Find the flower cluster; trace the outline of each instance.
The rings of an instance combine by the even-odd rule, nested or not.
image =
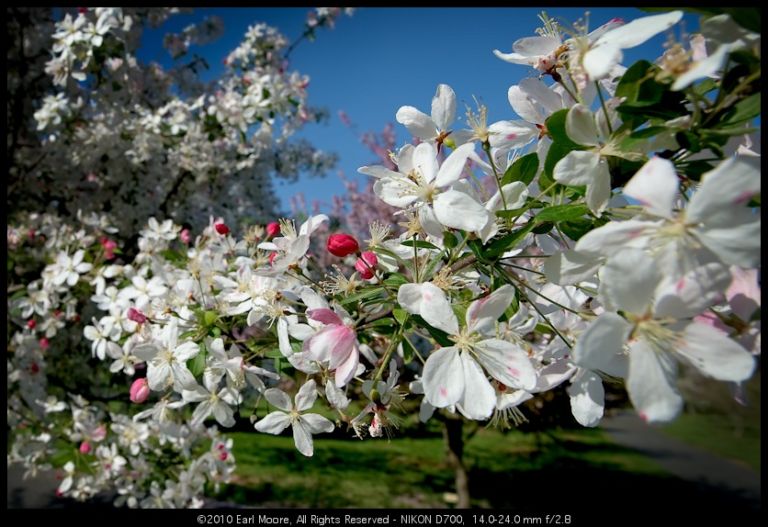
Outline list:
[[[456,94],[448,85],[438,85],[429,116],[411,105],[397,109],[396,118],[419,142],[393,151],[390,163],[359,168],[374,179],[373,191],[403,219],[403,233],[395,235],[386,223],[371,223],[368,241],[331,227],[326,214],[311,214],[300,223],[287,219],[254,225],[238,238],[226,218],[210,216],[205,228],[190,231],[168,219],[149,218],[138,235],[136,254],[113,240],[107,220],[82,214],[77,230],[40,215],[7,230],[18,286],[10,298],[9,419],[14,429],[9,458],[35,470],[52,466],[63,471],[60,494],[84,499],[109,486],[118,490],[118,504],[147,507],[197,505],[205,483],[224,481],[234,468],[230,445],[216,431],[249,417],[256,431],[278,435],[290,427],[298,452],[313,456],[315,435],[340,430],[360,438],[390,435],[405,416],[407,398],[418,400],[420,420],[461,417],[504,425],[520,420],[520,403],[566,384],[574,419],[584,426],[598,425],[605,407],[603,382],[623,383],[638,414],[649,422],[670,421],[680,413],[684,401],[676,382],[681,364],[722,382],[741,383],[752,377],[759,352],[760,161],[743,142],[749,122],[759,115],[759,59],[747,43],[727,47],[737,72],[700,69],[715,78],[680,87],[679,79],[696,68],[671,70],[644,60],[624,69],[621,52],[676,24],[680,11],[630,21],[611,21],[591,33],[579,26],[568,40],[547,16],[541,35],[518,40],[503,60],[532,66],[555,84],[531,77],[508,89],[510,105],[519,118],[488,123],[487,108],[467,109],[467,129],[456,126]],[[63,361],[91,363],[103,375],[92,380],[93,395],[123,405],[109,413],[61,377]],[[265,48],[232,57],[232,68],[241,68],[266,52]],[[47,263],[40,271],[24,261],[25,255]],[[352,414],[350,401],[360,399],[363,410]],[[321,252],[334,270],[318,264]],[[270,35],[260,29],[253,42]]]

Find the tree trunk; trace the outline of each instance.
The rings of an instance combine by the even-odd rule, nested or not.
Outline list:
[[[465,466],[463,462],[463,449],[464,445],[463,434],[463,419],[447,418],[445,422],[444,435],[448,449],[448,458],[449,462],[454,469],[455,477],[455,485],[458,498],[457,508],[470,508],[470,498],[468,474]]]

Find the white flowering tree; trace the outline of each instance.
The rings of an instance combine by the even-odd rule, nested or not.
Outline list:
[[[405,413],[404,398],[420,400],[419,419],[445,421],[461,506],[470,506],[467,477],[461,458],[461,425],[466,420],[507,426],[523,417],[518,405],[542,393],[566,384],[574,420],[586,427],[597,426],[604,413],[604,383],[623,384],[637,413],[649,423],[673,420],[685,404],[675,382],[681,364],[724,382],[739,384],[753,376],[759,354],[760,158],[752,148],[753,121],[760,116],[760,36],[750,20],[715,11],[702,16],[701,33],[670,44],[658,59],[622,65],[623,51],[666,31],[674,34],[683,12],[673,10],[625,22],[614,19],[591,31],[581,25],[566,27],[543,15],[543,28],[496,55],[507,62],[533,68],[531,76],[507,90],[516,119],[490,122],[485,107],[467,111],[467,129],[456,123],[456,95],[448,85],[438,85],[429,115],[410,105],[396,109],[396,118],[419,142],[392,153],[392,164],[359,168],[375,180],[374,193],[397,212],[406,229],[399,236],[375,221],[365,242],[339,231],[320,248],[312,241],[329,217],[315,214],[299,225],[289,220],[251,227],[238,238],[225,217],[212,218],[196,237],[179,225],[185,209],[174,207],[174,218],[144,218],[135,256],[120,256],[103,223],[85,219],[77,229],[60,223],[51,215],[32,215],[8,230],[13,266],[27,265],[27,273],[9,272],[9,461],[24,463],[29,473],[52,467],[63,471],[59,493],[84,500],[108,488],[117,491],[117,506],[166,507],[196,505],[207,484],[226,481],[235,467],[230,442],[219,432],[249,414],[257,432],[291,433],[300,454],[313,455],[313,436],[337,430],[369,441],[394,432]],[[232,115],[218,97],[202,118],[236,130],[245,114]],[[318,267],[316,252],[325,250],[355,272]],[[69,83],[88,67],[77,52],[62,81]],[[87,23],[68,19],[57,26],[61,41]],[[169,39],[178,54],[195,32]],[[102,392],[83,388],[98,379],[108,379]],[[49,101],[46,126],[59,126]],[[249,53],[235,52],[229,59],[235,65]]]

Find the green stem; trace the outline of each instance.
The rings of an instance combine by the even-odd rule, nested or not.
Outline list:
[[[388,348],[385,353],[373,379],[373,384],[375,388],[377,382],[381,379],[383,372],[386,368],[392,355],[403,338],[403,336],[405,325],[408,319],[406,314],[406,318],[396,334],[393,337]]]
[[[598,81],[594,81],[595,86],[604,114],[605,119],[609,132],[612,136],[613,132],[613,129],[607,107],[605,103],[603,95]]]

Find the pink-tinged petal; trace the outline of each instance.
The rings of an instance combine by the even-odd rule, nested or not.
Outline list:
[[[600,272],[600,295],[606,307],[615,310],[623,310],[634,314],[643,315],[652,304],[656,288],[660,282],[663,276],[657,262],[645,252],[639,249],[628,248],[622,250],[607,260]]]
[[[676,365],[668,353],[657,352],[642,340],[637,340],[630,345],[629,374],[626,384],[629,395],[633,405],[643,419],[648,423],[671,421],[682,411],[683,401],[676,388]]]
[[[452,335],[459,333],[458,321],[444,292],[432,283],[423,283],[421,284],[403,284],[398,291],[398,302],[408,313],[421,315],[427,323]]]
[[[603,416],[604,410],[604,389],[601,379],[597,375],[583,369],[568,389],[572,414],[578,423],[586,427],[593,427],[598,425]]]
[[[337,387],[345,386],[355,375],[359,362],[359,353],[357,347],[353,346],[351,350],[343,361],[339,363],[335,369],[335,382]]]
[[[732,281],[726,292],[727,297],[734,313],[744,321],[748,321],[761,304],[761,290],[758,281],[758,271],[754,269],[745,270],[735,266],[731,267]]]
[[[438,195],[433,204],[435,215],[440,223],[447,227],[473,232],[481,230],[486,224],[490,215],[483,205],[479,203],[467,194],[454,190],[449,190]]]
[[[317,397],[316,384],[314,380],[310,379],[301,387],[296,396],[295,400],[296,411],[303,412],[309,410],[314,403]]]
[[[432,100],[431,111],[432,118],[438,129],[445,131],[455,118],[456,102],[456,97],[455,93],[451,87],[445,84],[440,84],[437,88],[436,92]]]
[[[338,325],[343,325],[343,321],[339,317],[333,310],[326,308],[321,308],[319,309],[312,309],[307,311],[308,317],[314,320],[321,322],[325,324]]]
[[[482,333],[486,331],[493,330],[498,319],[506,310],[511,304],[515,295],[515,289],[510,285],[504,285],[485,297],[471,303],[466,313],[466,322],[467,326],[471,331]]]
[[[741,346],[710,325],[694,323],[688,325],[683,332],[682,338],[677,348],[678,352],[685,357],[704,374],[719,380],[739,382],[750,378],[756,366],[754,357]]]
[[[499,339],[487,339],[476,344],[475,348],[477,359],[491,376],[508,387],[529,391],[535,388],[537,381],[537,376],[532,364],[525,351],[516,345]]]
[[[334,338],[334,343],[330,353],[329,362],[329,368],[333,370],[339,368],[341,364],[347,361],[350,355],[357,353],[356,347],[357,341],[355,332],[351,329],[344,326],[338,326]]]
[[[289,396],[281,390],[274,388],[270,388],[264,392],[264,396],[270,404],[283,411],[290,412],[293,407]]]
[[[446,347],[433,352],[428,358],[424,366],[422,380],[425,396],[429,403],[438,408],[443,408],[456,403],[460,400],[464,392],[465,384],[463,368],[458,348],[452,347]]]
[[[662,288],[657,292],[653,311],[656,318],[671,317],[677,319],[689,319],[699,314],[723,298],[722,292],[727,288],[731,280],[731,275],[729,269],[719,262],[714,262],[702,266],[693,270],[682,277],[676,282],[672,282]]]
[[[632,48],[645,42],[654,36],[665,31],[680,21],[683,15],[682,11],[677,10],[667,13],[642,17],[620,26],[605,33],[597,40],[596,44],[609,43],[624,49]]]
[[[671,219],[673,205],[678,193],[678,179],[673,162],[660,157],[653,157],[633,176],[623,189],[624,194],[635,199],[640,202],[648,213],[665,218]]]
[[[448,156],[439,169],[434,183],[439,187],[444,187],[453,184],[461,178],[462,172],[469,156],[474,150],[474,143],[468,143],[458,147]]]
[[[533,124],[519,120],[514,121],[499,121],[492,124],[488,128],[489,134],[489,142],[492,148],[506,151],[512,149],[522,148],[538,137],[539,133],[539,129]]]
[[[350,341],[354,342],[354,332],[345,326],[341,325],[330,325],[320,330],[312,337],[304,342],[303,350],[308,352],[311,359],[317,361],[327,361],[331,359],[333,350],[341,343],[345,343],[349,347]]]
[[[397,122],[404,125],[413,136],[425,141],[435,138],[437,134],[437,125],[430,117],[412,106],[403,106],[396,112],[396,118]]]
[[[632,327],[626,320],[614,313],[606,312],[593,321],[579,337],[573,350],[573,358],[575,363],[584,368],[594,371],[601,371],[616,377],[625,377],[627,372],[626,358],[623,354],[623,348]]]
[[[272,412],[256,423],[253,427],[258,431],[275,435],[279,434],[290,425],[290,419],[288,415],[282,412]]]
[[[588,108],[581,104],[577,104],[568,111],[566,118],[566,132],[569,138],[574,142],[581,145],[590,146],[598,146],[598,133],[594,116]]]
[[[461,413],[468,418],[476,420],[482,420],[486,419],[491,415],[496,404],[496,396],[493,388],[487,379],[480,366],[468,353],[461,353],[460,358],[465,381],[465,387],[464,394],[458,402],[457,406]]]

